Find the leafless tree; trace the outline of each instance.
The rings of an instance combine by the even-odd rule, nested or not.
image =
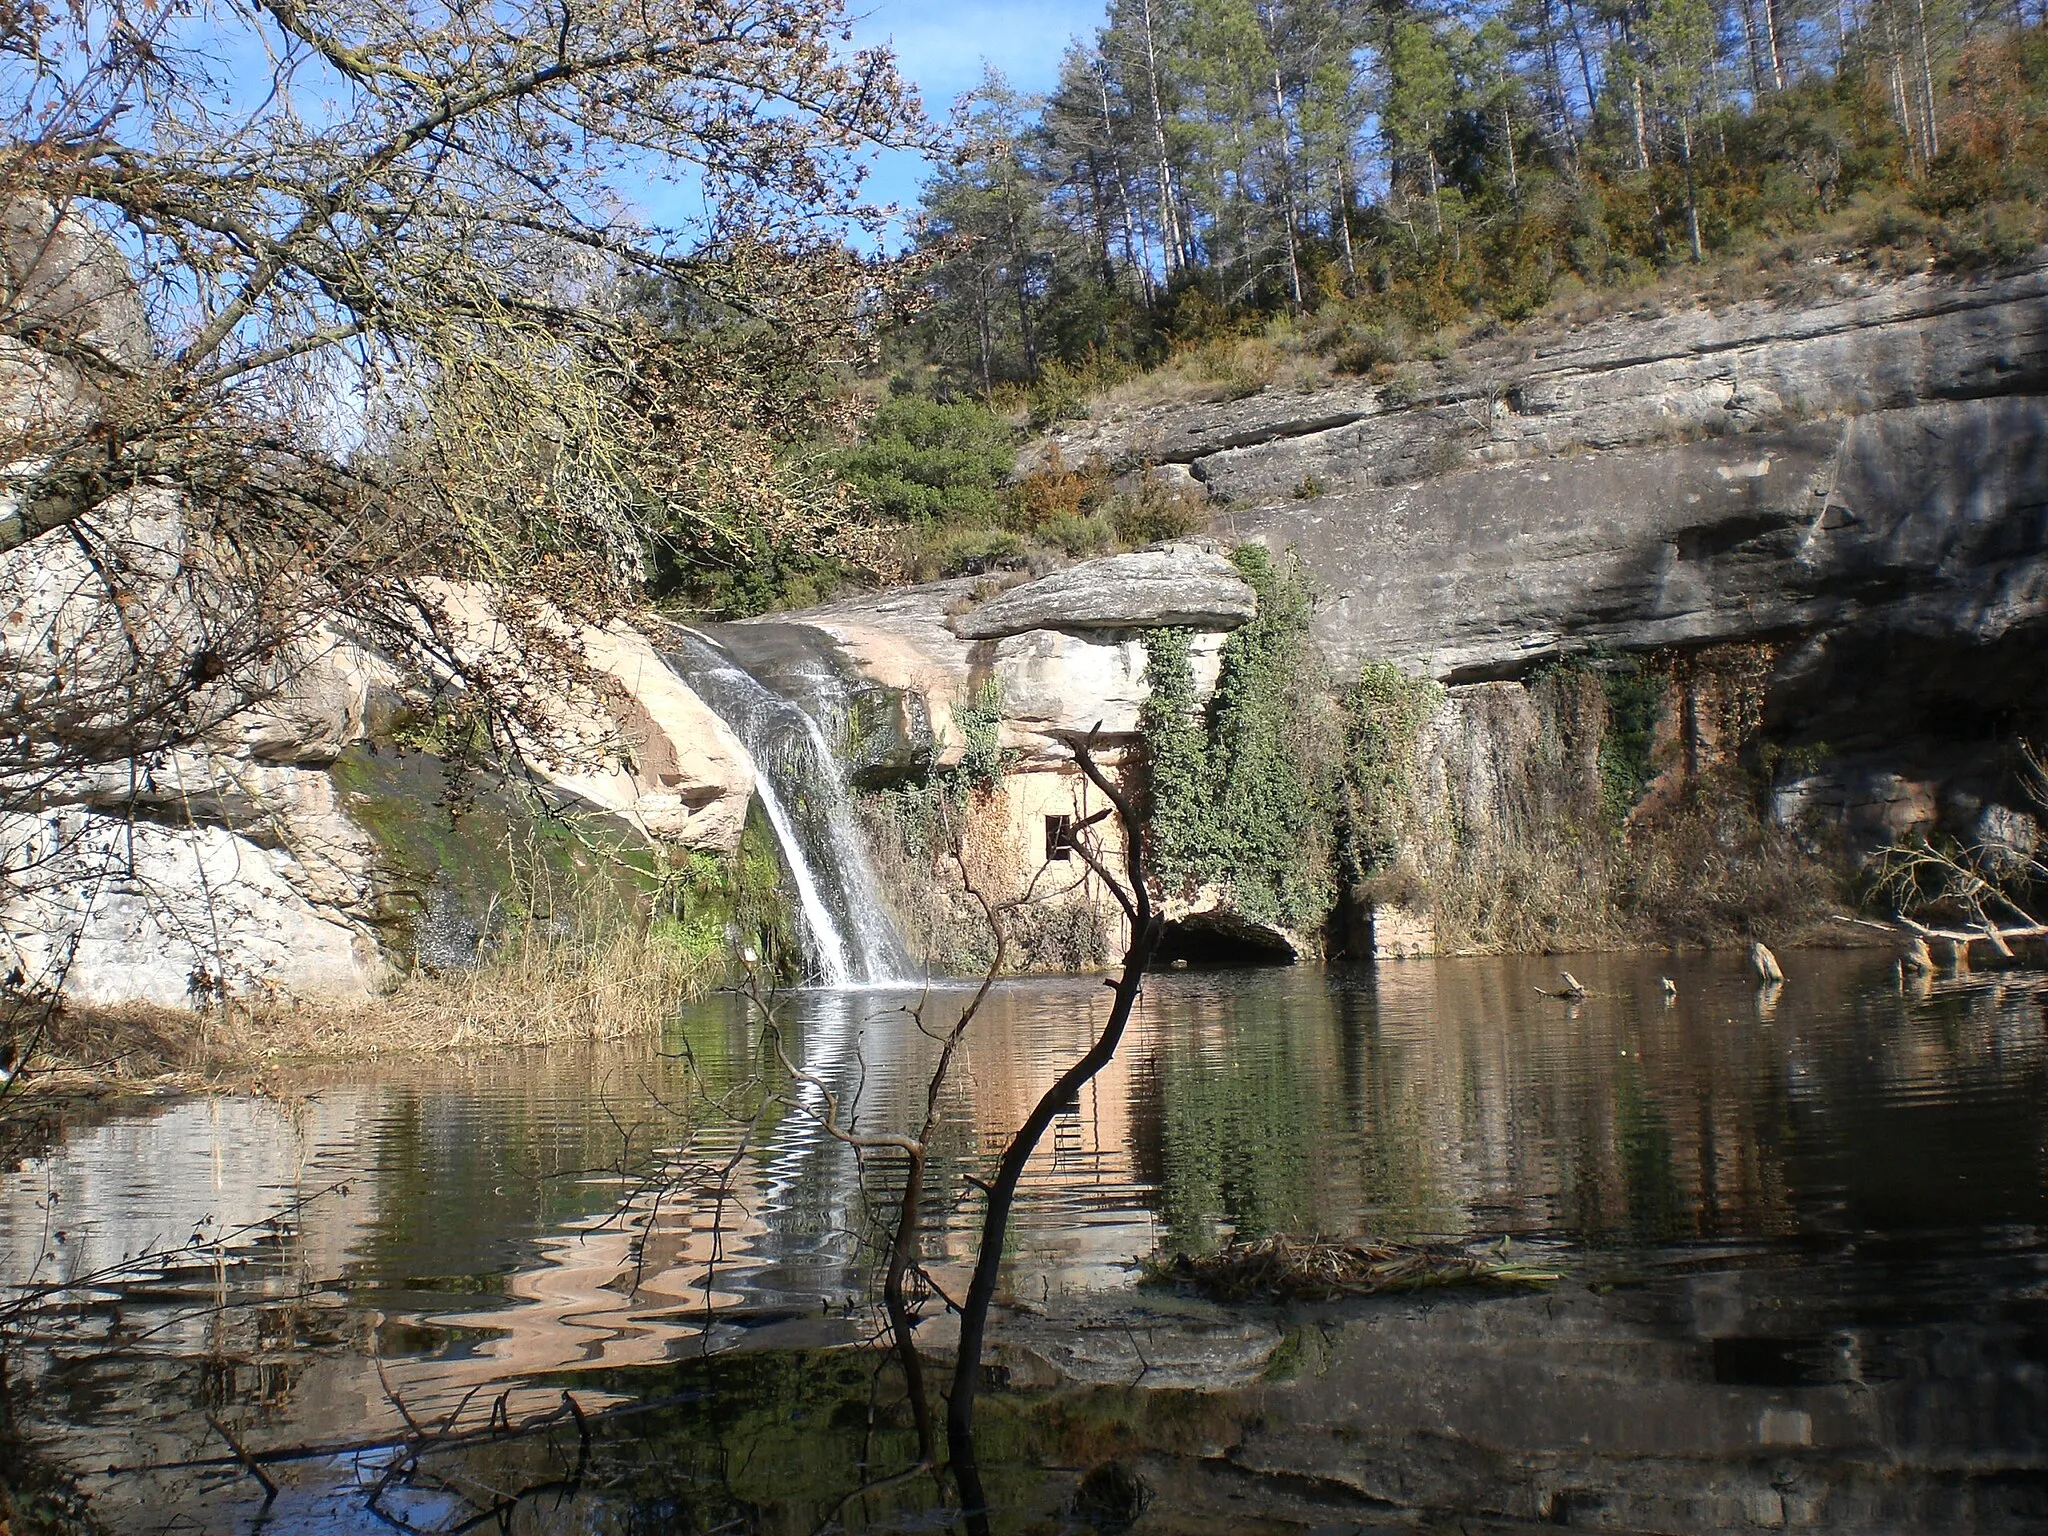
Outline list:
[[[836,421],[832,371],[863,358],[901,279],[854,249],[885,215],[862,194],[870,150],[921,138],[920,110],[885,49],[855,49],[839,0],[523,0],[481,8],[405,0],[27,4],[0,9],[0,816],[0,899],[42,879],[75,886],[80,848],[20,820],[66,804],[134,810],[137,780],[295,685],[310,657],[340,642],[382,655],[407,685],[447,693],[499,749],[543,735],[548,701],[595,684],[562,617],[602,619],[637,600],[650,546],[681,537],[705,559],[758,543],[855,548],[861,535],[838,492],[791,460],[789,442]],[[488,590],[517,668],[480,658],[447,608],[449,580]]]

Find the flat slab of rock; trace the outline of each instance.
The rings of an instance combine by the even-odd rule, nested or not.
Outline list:
[[[1225,630],[1237,628],[1256,613],[1256,594],[1226,557],[1198,546],[1178,545],[1088,561],[1013,589],[953,618],[952,631],[965,640],[995,640],[1043,629],[1131,629],[1161,627]]]

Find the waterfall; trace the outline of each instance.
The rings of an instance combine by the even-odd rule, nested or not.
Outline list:
[[[756,768],[757,794],[796,886],[809,961],[816,979],[831,987],[911,983],[916,972],[890,918],[849,801],[844,767],[829,744],[819,715],[841,684],[831,669],[816,659],[799,671],[803,704],[751,672],[719,641],[693,630],[683,630],[666,656],[672,668],[740,738]]]

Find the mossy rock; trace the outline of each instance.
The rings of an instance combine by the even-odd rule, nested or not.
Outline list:
[[[385,953],[400,968],[461,969],[485,958],[494,941],[526,924],[541,923],[556,932],[598,936],[623,923],[645,924],[650,935],[690,958],[707,959],[753,947],[772,976],[793,976],[802,968],[791,883],[772,830],[757,804],[751,808],[740,847],[731,857],[660,846],[614,815],[530,785],[475,772],[464,775],[432,753],[387,746],[351,748],[329,770],[348,816],[374,840],[375,918]]]
[[[481,774],[460,775],[434,754],[389,747],[353,747],[329,769],[347,815],[376,843],[375,902],[386,954],[404,967],[458,968],[474,964],[494,935],[524,921],[566,926],[647,914],[662,884],[666,855],[616,817]]]
[[[873,684],[853,690],[848,696],[842,757],[847,766],[850,781],[859,788],[872,789],[921,780],[931,771],[936,748],[926,700],[919,692]]]

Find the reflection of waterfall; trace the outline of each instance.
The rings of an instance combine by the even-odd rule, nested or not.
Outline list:
[[[699,697],[732,728],[752,757],[757,773],[757,793],[796,884],[811,964],[817,979],[830,986],[903,982],[915,972],[890,919],[849,803],[844,771],[815,715],[745,670],[726,649],[696,632],[684,631],[666,659]]]

